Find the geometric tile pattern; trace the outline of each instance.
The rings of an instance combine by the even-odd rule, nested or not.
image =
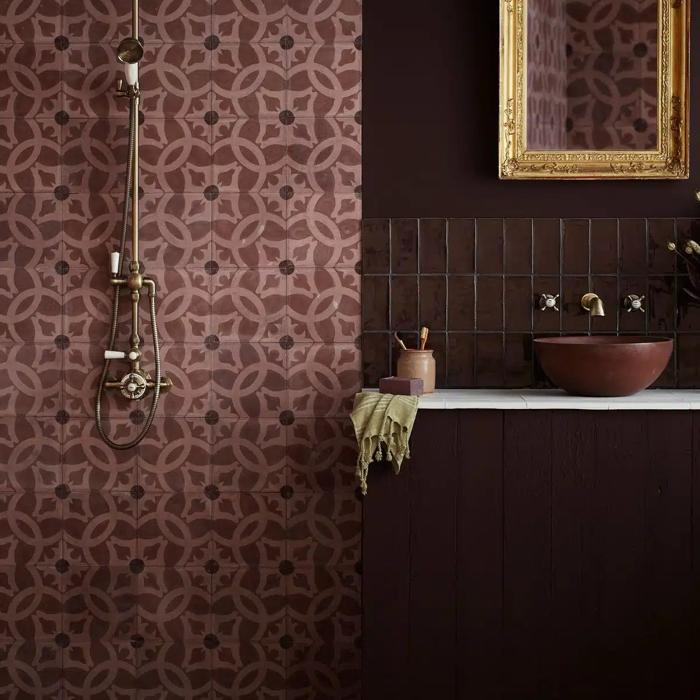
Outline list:
[[[93,402],[111,315],[106,263],[116,241],[127,148],[126,104],[114,98],[116,42],[129,33],[130,0],[95,4],[78,0],[43,0],[35,3],[9,2],[0,7],[0,364],[0,695],[4,697],[273,698],[360,698],[360,503],[355,493],[349,404],[361,384],[360,291],[361,1],[247,0],[142,0],[140,21],[145,50],[142,75],[142,259],[160,284],[159,317],[164,371],[174,382],[146,439],[136,449],[116,453],[104,445],[94,429]],[[111,395],[103,403],[106,429],[123,441],[138,432],[144,408]],[[151,364],[149,320],[144,312],[145,362]]]
[[[422,324],[431,328],[429,345],[435,350],[438,386],[454,388],[483,387],[546,387],[549,383],[536,362],[532,340],[538,336],[593,333],[667,336],[675,339],[675,356],[655,386],[669,388],[700,388],[697,358],[700,348],[700,306],[685,291],[689,286],[685,265],[666,248],[669,241],[699,238],[700,219],[365,219],[362,240],[363,371],[365,386],[376,386],[380,377],[391,375],[398,354],[392,332],[397,331],[408,345],[415,347]],[[605,305],[606,317],[593,318],[581,308],[580,297],[590,289],[600,295]],[[645,313],[627,312],[622,302],[627,294],[644,296]],[[558,310],[540,311],[538,303],[541,293],[559,295]]]

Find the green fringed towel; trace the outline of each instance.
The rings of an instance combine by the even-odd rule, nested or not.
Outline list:
[[[370,462],[375,461],[388,460],[393,464],[394,472],[398,475],[404,458],[410,458],[409,440],[417,412],[419,397],[387,394],[372,392],[363,392],[356,395],[351,418],[353,423],[358,444],[359,452],[356,474],[363,494],[367,494],[367,479]]]

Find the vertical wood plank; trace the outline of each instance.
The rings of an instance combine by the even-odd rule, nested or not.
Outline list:
[[[593,518],[597,558],[596,677],[600,698],[648,698],[643,678],[643,665],[645,657],[645,632],[642,587],[644,568],[644,533],[645,475],[648,471],[649,457],[649,430],[644,412],[596,413],[596,437],[595,494]]]
[[[552,665],[554,697],[565,698],[593,697],[595,684],[594,651],[595,587],[594,536],[591,517],[593,497],[592,478],[595,466],[595,414],[587,411],[557,411],[552,414],[552,610]]]
[[[415,699],[438,698],[449,700],[455,696],[455,670],[457,661],[455,645],[456,517],[455,513],[457,464],[456,455],[456,430],[458,413],[451,411],[425,411],[420,413],[414,429],[412,456],[406,467],[410,488],[410,638],[409,661],[411,682],[408,696]]]
[[[487,700],[500,698],[502,629],[503,535],[502,486],[503,464],[503,425],[504,413],[500,411],[460,411],[458,433],[457,545],[457,697],[461,700]]]
[[[551,412],[529,411],[506,412],[504,432],[504,604],[504,677],[506,697],[544,699],[551,697],[551,493]]]
[[[384,700],[391,697],[407,697],[409,676],[409,528],[409,480],[406,471],[395,477],[389,464],[375,463],[370,470],[368,492],[363,501],[363,696],[363,700]]]
[[[652,698],[677,697],[692,697],[692,632],[694,624],[692,604],[692,514],[693,418],[690,412],[657,411],[649,415],[649,466],[645,481],[645,563],[642,583],[647,626],[646,639],[645,682]]]

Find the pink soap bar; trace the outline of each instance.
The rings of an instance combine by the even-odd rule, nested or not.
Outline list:
[[[379,380],[379,392],[400,395],[423,395],[423,380],[419,378],[386,377]]]

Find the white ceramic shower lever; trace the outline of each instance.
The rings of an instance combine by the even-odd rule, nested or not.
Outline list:
[[[109,350],[104,350],[104,359],[110,360],[117,359],[123,359],[126,357],[126,353],[121,351]]]
[[[110,264],[111,274],[116,276],[119,272],[120,264],[120,253],[117,251],[110,253]]]

